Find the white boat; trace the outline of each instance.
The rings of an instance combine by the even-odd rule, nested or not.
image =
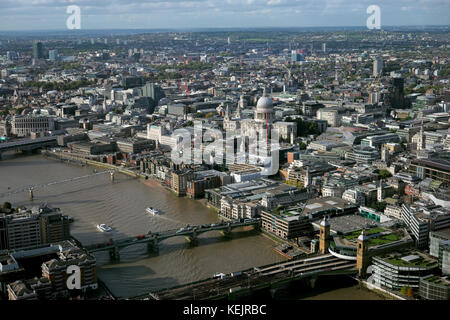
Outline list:
[[[160,211],[155,208],[149,207],[145,210],[149,213],[155,215],[160,213]]]
[[[108,232],[112,231],[112,228],[108,226],[105,224],[99,224],[98,226],[97,224],[97,229],[102,232]]]

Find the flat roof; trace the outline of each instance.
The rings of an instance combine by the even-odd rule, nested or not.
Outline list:
[[[450,240],[450,227],[436,231],[432,231],[432,234],[444,238],[448,240]]]
[[[330,224],[330,229],[334,231],[334,232],[338,232],[344,234],[350,233],[350,232],[363,229],[373,228],[379,226],[375,222],[369,219],[359,215],[346,215],[344,216],[333,217],[328,220]]]

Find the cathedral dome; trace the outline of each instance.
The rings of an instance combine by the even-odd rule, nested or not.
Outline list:
[[[263,96],[258,99],[257,104],[257,110],[265,111],[272,110],[273,108],[272,100],[271,98],[266,96],[266,91],[264,88]]]

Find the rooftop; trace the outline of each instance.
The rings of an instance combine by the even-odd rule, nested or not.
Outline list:
[[[412,249],[413,250],[409,250],[384,254],[378,257],[382,260],[393,265],[402,267],[417,268],[428,268],[426,269],[434,268],[438,266],[438,260],[428,255],[416,250]]]

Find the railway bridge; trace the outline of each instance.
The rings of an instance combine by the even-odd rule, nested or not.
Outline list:
[[[317,277],[329,275],[355,275],[357,272],[355,261],[343,260],[328,254],[303,259],[286,261],[236,272],[218,277],[214,277],[162,290],[131,298],[129,299],[154,300],[199,300],[210,299],[214,300],[223,299],[234,299],[245,296],[257,291],[267,289],[274,296],[278,290],[287,286],[294,281],[305,279],[309,280],[310,286],[314,287]]]
[[[0,143],[0,160],[2,153],[9,151],[32,151],[40,148],[47,147],[57,146],[57,136],[46,136],[48,137],[43,137],[32,139],[28,138],[26,139],[20,139],[9,142]]]

